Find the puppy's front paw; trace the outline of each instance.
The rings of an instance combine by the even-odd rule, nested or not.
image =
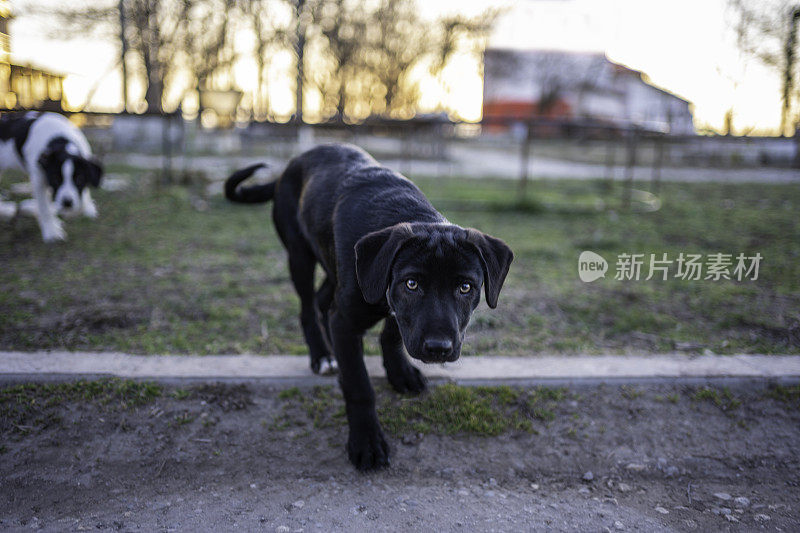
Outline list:
[[[44,242],[48,243],[66,240],[66,232],[60,224],[58,225],[46,226],[42,228],[42,235]]]
[[[387,369],[387,378],[392,387],[399,393],[408,393],[414,395],[422,393],[426,388],[426,379],[420,370],[407,362],[394,370]]]
[[[347,447],[349,460],[358,470],[363,471],[384,467],[389,465],[390,448],[379,425],[377,423],[365,431],[350,431]]]
[[[86,217],[92,219],[97,218],[98,214],[97,208],[94,203],[85,203],[82,210],[82,214]]]

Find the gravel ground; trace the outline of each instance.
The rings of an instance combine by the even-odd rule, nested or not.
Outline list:
[[[572,385],[526,428],[495,435],[447,434],[434,426],[423,433],[405,430],[388,436],[393,449],[391,468],[361,475],[348,464],[343,450],[347,433],[340,415],[342,403],[335,388],[315,391],[324,401],[312,403],[313,389],[289,390],[261,384],[168,387],[161,395],[134,408],[95,401],[47,402],[47,394],[33,398],[27,420],[12,415],[7,399],[0,422],[0,528],[11,530],[217,531],[234,529],[274,531],[577,531],[685,531],[750,530],[797,531],[800,526],[800,407],[796,386],[779,394],[763,381],[736,381],[729,388],[680,385]],[[381,385],[378,402],[390,409],[405,402]]]

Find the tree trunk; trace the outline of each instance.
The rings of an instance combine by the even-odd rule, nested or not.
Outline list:
[[[346,98],[347,100],[346,91],[346,85],[347,77],[345,73],[343,68],[340,68],[339,72],[339,76],[340,81],[338,90],[337,113],[336,118],[340,121],[344,121],[345,116]]]
[[[297,33],[296,38],[297,71],[296,78],[296,105],[295,122],[299,124],[303,124],[303,114],[304,58],[304,51],[306,40],[305,30],[306,31],[305,25],[302,20],[303,8],[306,0],[296,0]]]
[[[122,111],[123,113],[127,111],[128,94],[128,74],[126,62],[126,57],[128,49],[128,43],[126,35],[126,24],[124,6],[124,0],[119,0],[118,4],[120,28],[120,41],[121,49],[120,58],[122,70],[122,78],[121,82],[122,88]]]
[[[258,74],[256,106],[255,116],[256,115],[258,119],[270,119],[269,98],[267,84],[266,63],[264,59],[265,50],[259,50],[259,56],[257,60]]]
[[[143,55],[143,60],[146,70],[148,83],[145,94],[145,101],[147,105],[147,112],[160,114],[162,111],[162,106],[163,84],[160,78],[160,66],[157,60],[153,59],[151,51],[146,49]]]
[[[144,43],[143,50],[143,60],[148,84],[145,93],[145,99],[148,113],[162,113],[163,79],[163,73],[158,55],[160,43],[160,35],[155,8],[149,15],[147,23],[147,39],[143,39]]]
[[[784,51],[785,59],[783,77],[783,98],[781,114],[781,136],[787,135],[786,131],[789,124],[792,93],[793,91],[793,79],[795,59],[794,51],[796,42],[798,23],[800,20],[800,6],[793,9],[790,15],[790,26]]]
[[[795,126],[794,138],[795,142],[795,153],[793,163],[793,168],[800,169],[800,121]]]

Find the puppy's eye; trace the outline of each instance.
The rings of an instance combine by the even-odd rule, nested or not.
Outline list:
[[[418,283],[416,280],[412,279],[408,279],[405,284],[408,289],[412,291],[415,291],[418,287]]]
[[[468,294],[471,290],[473,286],[469,283],[465,282],[460,285],[459,289],[460,293],[464,294]]]

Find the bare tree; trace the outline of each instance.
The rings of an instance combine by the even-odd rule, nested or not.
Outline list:
[[[362,5],[351,0],[318,0],[313,4],[312,11],[313,21],[319,35],[324,41],[323,53],[327,55],[329,70],[325,73],[337,94],[335,118],[341,119],[345,117],[349,95],[353,93],[352,82],[359,77],[363,50],[363,42],[368,23],[366,11]]]
[[[413,113],[413,108],[419,97],[419,86],[410,76],[412,69],[425,55],[430,47],[428,29],[425,25],[416,24],[418,18],[413,4],[402,0],[386,0],[371,15],[372,24],[375,29],[374,38],[368,44],[370,50],[365,56],[366,68],[374,74],[375,82],[380,85],[382,94],[382,110],[376,110],[390,117],[406,117]]]
[[[177,108],[188,90],[201,90],[210,88],[215,78],[220,79],[228,89],[232,83],[232,65],[235,60],[232,39],[232,25],[235,0],[124,0],[128,23],[128,43],[140,59],[147,81],[146,100],[148,112],[161,112],[166,104],[166,93],[168,88],[174,88],[188,77],[191,82],[181,91],[177,91],[177,101],[169,103],[169,108]]]
[[[352,119],[371,114],[381,114],[397,117],[409,117],[415,111],[420,95],[413,73],[418,66],[426,65],[431,75],[438,76],[456,53],[463,52],[478,54],[485,48],[485,40],[498,12],[490,10],[474,18],[455,16],[429,21],[421,17],[415,0],[380,0],[369,7],[363,3],[349,0],[318,0],[314,14],[314,21],[323,40],[324,52],[332,66],[320,78],[337,88],[336,117],[342,118],[350,114]]]
[[[170,71],[171,79],[164,80],[170,85],[179,81],[171,77],[178,77],[180,72],[189,76],[192,81],[179,96],[179,103],[188,90],[196,90],[199,94],[202,90],[213,88],[214,78],[223,78],[224,89],[230,88],[232,75],[231,70],[235,57],[232,42],[233,11],[236,4],[235,0],[209,0],[197,1],[183,0],[180,13],[181,22],[177,27],[177,31],[170,48],[182,55],[186,67],[181,70],[175,68]]]
[[[163,110],[163,95],[167,64],[162,61],[161,51],[165,45],[166,35],[160,22],[163,3],[162,0],[129,0],[123,7],[126,11],[126,20],[129,21],[128,28],[128,42],[132,49],[138,53],[138,58],[141,62],[146,79],[146,86],[144,99],[147,104],[147,111],[159,113]]]
[[[181,78],[179,71],[188,72],[199,88],[213,73],[230,66],[232,58],[230,36],[228,30],[228,15],[235,4],[234,0],[121,0],[103,6],[58,8],[49,10],[31,9],[30,13],[47,17],[54,22],[54,36],[68,38],[78,32],[89,32],[99,38],[118,42],[127,51],[125,65],[132,63],[131,75],[140,75],[145,87],[144,99],[148,112],[162,112],[164,108],[166,89]]]
[[[798,25],[800,21],[800,2],[796,0],[759,0],[758,2],[745,0],[729,0],[734,14],[739,47],[747,54],[754,57],[780,74],[781,80],[781,94],[782,106],[780,132],[783,136],[792,131],[800,125],[800,117],[797,110],[800,93],[800,82],[798,78],[797,58],[800,44],[797,37]]]
[[[433,41],[435,60],[431,67],[431,73],[439,73],[456,52],[465,52],[479,58],[485,49],[488,36],[502,10],[495,8],[489,8],[477,16],[471,17],[460,15],[448,16],[435,21],[433,27]]]
[[[367,3],[354,0],[106,0],[108,4],[98,7],[65,7],[47,11],[63,39],[88,26],[97,37],[120,43],[126,52],[123,64],[129,74],[142,80],[148,112],[157,112],[178,106],[187,92],[233,85],[232,67],[237,58],[233,45],[234,34],[243,29],[253,32],[256,44],[253,54],[258,70],[257,88],[253,103],[254,115],[264,117],[269,115],[267,72],[271,57],[280,51],[294,50],[296,59],[296,118],[301,121],[304,95],[307,90],[318,90],[322,101],[321,116],[345,120],[359,120],[374,114],[396,117],[410,117],[416,110],[420,96],[418,86],[420,68],[427,68],[431,76],[439,76],[455,54],[467,52],[479,55],[485,46],[486,37],[498,11],[492,10],[473,18],[456,16],[435,20],[424,19],[420,14],[415,0],[377,0]]]
[[[255,36],[255,43],[254,57],[257,67],[257,79],[256,90],[253,105],[253,114],[258,119],[271,118],[268,85],[268,71],[271,57],[280,50],[292,48],[293,42],[293,34],[292,29],[276,21],[275,12],[279,9],[289,13],[294,7],[285,0],[239,0],[239,6],[245,18],[250,21],[252,30]]]

